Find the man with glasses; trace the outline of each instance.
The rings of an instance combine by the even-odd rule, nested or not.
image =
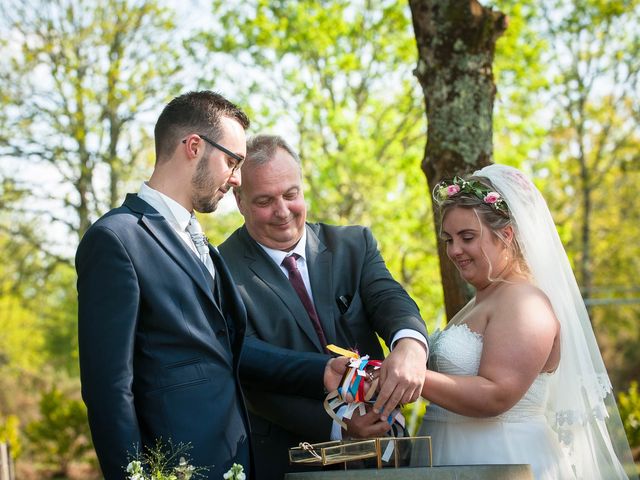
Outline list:
[[[106,480],[122,480],[131,455],[155,445],[157,441],[190,444],[192,464],[208,468],[206,478],[219,479],[235,462],[243,465],[249,477],[254,479],[247,414],[237,377],[242,350],[244,380],[258,388],[268,387],[323,398],[323,375],[328,389],[336,387],[345,364],[323,355],[294,355],[254,340],[243,341],[247,314],[220,254],[206,241],[193,212],[210,213],[231,187],[240,187],[240,168],[246,151],[245,130],[250,125],[247,116],[237,107],[216,92],[193,92],[175,98],[164,109],[155,126],[156,164],[149,180],[143,184],[137,194],[128,194],[122,206],[107,213],[86,232],[75,255],[78,277],[80,366],[83,398],[87,406],[93,441]]]
[[[300,161],[296,152],[280,136],[258,135],[248,140],[242,186],[234,186],[234,194],[245,224],[220,245],[220,250],[235,280],[246,306],[248,315],[247,335],[256,337],[275,345],[303,352],[323,352],[328,343],[353,348],[376,359],[383,359],[383,353],[378,336],[392,349],[381,368],[379,402],[385,406],[385,415],[372,411],[360,418],[357,413],[349,420],[346,435],[353,437],[383,436],[390,429],[385,417],[397,404],[415,401],[422,388],[427,359],[426,328],[416,305],[399,283],[394,280],[386,267],[370,229],[358,226],[339,227],[320,223],[308,223]],[[285,472],[293,471],[287,459],[288,448],[301,442],[318,442],[340,437],[340,429],[336,424],[332,435],[332,423],[321,402],[301,395],[281,393],[265,394],[247,385],[245,390],[250,410],[258,480],[281,480]]]

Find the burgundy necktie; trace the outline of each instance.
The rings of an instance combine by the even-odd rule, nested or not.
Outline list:
[[[309,296],[300,272],[297,267],[296,261],[299,255],[295,253],[284,258],[282,264],[289,273],[289,280],[298,295],[310,318],[322,346],[324,351],[327,344],[327,341],[315,308]]]

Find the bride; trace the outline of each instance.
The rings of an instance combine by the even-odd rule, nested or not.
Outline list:
[[[477,172],[468,181],[457,177],[436,187],[433,197],[440,207],[441,233],[449,258],[454,262],[462,277],[476,289],[476,295],[451,321],[444,331],[434,333],[430,338],[431,355],[422,394],[430,402],[419,434],[432,436],[434,465],[505,464],[531,464],[536,479],[600,479],[637,478],[636,473],[626,474],[622,464],[631,472],[634,467],[606,371],[572,271],[545,202],[533,184],[518,169],[492,164]]]

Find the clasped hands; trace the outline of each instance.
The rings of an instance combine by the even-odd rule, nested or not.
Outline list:
[[[385,432],[390,428],[387,420],[392,411],[399,405],[414,402],[420,396],[425,378],[426,368],[426,350],[423,344],[412,338],[402,338],[396,342],[395,346],[383,362],[378,372],[377,396],[373,407],[367,409],[367,413],[363,416],[355,416],[349,421],[345,420],[349,428],[349,434],[353,437],[359,436],[366,437],[376,436]],[[349,357],[338,357],[330,360],[325,369],[325,387],[330,391],[337,389],[349,363]],[[365,392],[372,386],[371,378],[365,378]]]

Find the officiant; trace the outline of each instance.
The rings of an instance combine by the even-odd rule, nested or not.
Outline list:
[[[278,346],[305,352],[326,352],[326,344],[332,344],[355,349],[376,359],[383,359],[383,353],[377,334],[392,351],[382,364],[380,379],[380,396],[388,399],[388,406],[416,401],[422,387],[428,350],[425,324],[414,301],[388,271],[371,231],[363,226],[333,226],[321,223],[308,223],[300,157],[282,137],[271,135],[258,135],[248,139],[245,163],[242,172],[242,185],[234,186],[235,201],[246,222],[218,247],[246,305],[248,317],[247,334]],[[265,394],[243,384],[248,401],[255,454],[257,479],[262,480],[281,480],[286,472],[293,471],[288,464],[288,449],[302,441],[315,442],[341,438],[342,433],[351,437],[370,437],[382,435],[391,427],[373,411],[346,421],[349,430],[342,432],[326,413],[321,401],[290,394]]]

